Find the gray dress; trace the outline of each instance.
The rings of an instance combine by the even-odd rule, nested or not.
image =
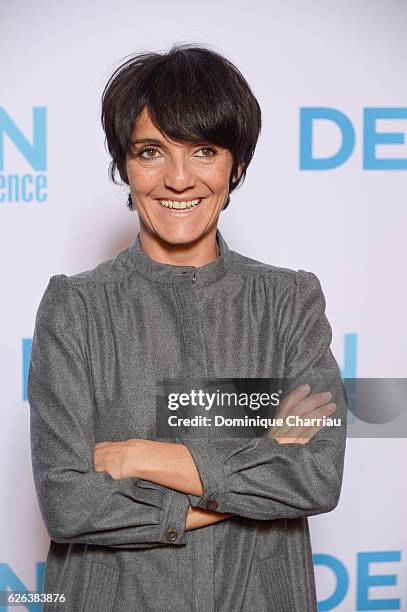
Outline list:
[[[142,249],[139,234],[128,248],[91,270],[68,276],[61,274],[51,277],[40,302],[35,323],[28,379],[28,398],[30,406],[32,467],[39,506],[51,541],[46,563],[44,591],[64,594],[67,601],[46,610],[99,611],[237,612],[246,611],[304,612],[317,610],[311,545],[307,517],[331,511],[337,505],[341,489],[346,436],[347,399],[339,369],[330,349],[331,329],[325,314],[325,301],[318,278],[312,272],[290,270],[255,261],[229,249],[218,228],[219,258],[199,268],[154,262]],[[155,439],[155,379],[185,376],[186,371],[190,377],[237,378],[290,377],[298,385],[308,382],[314,392],[330,390],[338,408],[334,416],[342,418],[342,427],[323,427],[308,444],[280,444],[266,436],[243,439],[186,439],[205,488],[202,497],[187,495],[138,478],[113,479],[108,472],[95,472],[93,460],[94,443],[132,438]],[[189,505],[236,514],[223,522],[191,531],[184,531]]]

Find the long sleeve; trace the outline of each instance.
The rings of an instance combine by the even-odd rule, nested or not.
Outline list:
[[[202,481],[204,491],[202,496],[189,496],[192,506],[214,508],[219,512],[231,512],[247,518],[260,519],[297,518],[331,511],[338,503],[342,483],[346,433],[347,397],[338,365],[330,349],[332,334],[330,325],[325,314],[325,299],[318,278],[312,273],[300,270],[295,275],[295,287],[291,302],[290,324],[288,334],[281,341],[285,348],[279,347],[279,351],[284,355],[284,377],[290,380],[289,390],[309,382],[312,393],[329,390],[338,409],[331,416],[341,419],[341,427],[325,426],[306,444],[279,444],[275,439],[265,436],[260,438],[215,440],[209,443],[199,440],[184,440],[194,459]]]
[[[51,539],[60,543],[82,543],[122,548],[136,548],[186,544],[188,536],[184,526],[190,503],[187,495],[137,478],[115,479],[107,472],[95,472],[93,456],[95,441],[94,418],[95,407],[89,368],[84,307],[79,294],[63,274],[51,277],[40,303],[35,321],[27,388],[30,412],[31,453],[34,482],[42,516]]]

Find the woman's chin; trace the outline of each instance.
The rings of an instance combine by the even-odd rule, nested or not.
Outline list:
[[[205,225],[200,224],[193,227],[182,227],[172,228],[167,225],[163,226],[163,224],[159,223],[154,228],[159,237],[166,242],[175,246],[180,245],[178,246],[189,244],[194,242],[204,235]]]

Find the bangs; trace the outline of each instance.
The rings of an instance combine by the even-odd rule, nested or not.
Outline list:
[[[143,95],[141,100],[138,91],[134,91],[133,109],[137,108],[139,114],[145,104],[155,126],[170,139],[181,142],[192,143],[203,141],[234,150],[241,140],[240,125],[236,115],[239,109],[234,108],[231,102],[232,94],[228,83],[222,82],[222,74],[213,67],[210,74],[205,69],[198,57],[179,55],[161,66],[152,74],[143,88]],[[126,153],[131,151],[131,135],[136,117],[133,117],[126,138]]]

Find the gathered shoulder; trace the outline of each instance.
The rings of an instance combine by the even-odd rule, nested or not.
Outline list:
[[[294,278],[296,273],[294,269],[276,266],[271,264],[259,261],[241,254],[235,251],[230,251],[230,260],[233,271],[239,271],[250,274],[258,274],[262,275],[267,274],[273,274],[282,275],[290,278]]]
[[[266,276],[271,279],[276,278],[288,279],[289,284],[295,284],[303,279],[307,277],[310,281],[317,279],[316,275],[312,272],[301,269],[296,270],[291,268],[283,267],[260,261],[243,255],[235,251],[231,251],[231,268],[233,272],[247,274]]]
[[[65,274],[54,275],[51,279],[55,282],[60,281],[66,283],[70,286],[81,286],[89,284],[103,285],[107,283],[112,283],[119,282],[135,270],[131,265],[127,256],[128,248],[126,248],[113,257],[109,259],[102,261],[92,268],[69,275]]]

